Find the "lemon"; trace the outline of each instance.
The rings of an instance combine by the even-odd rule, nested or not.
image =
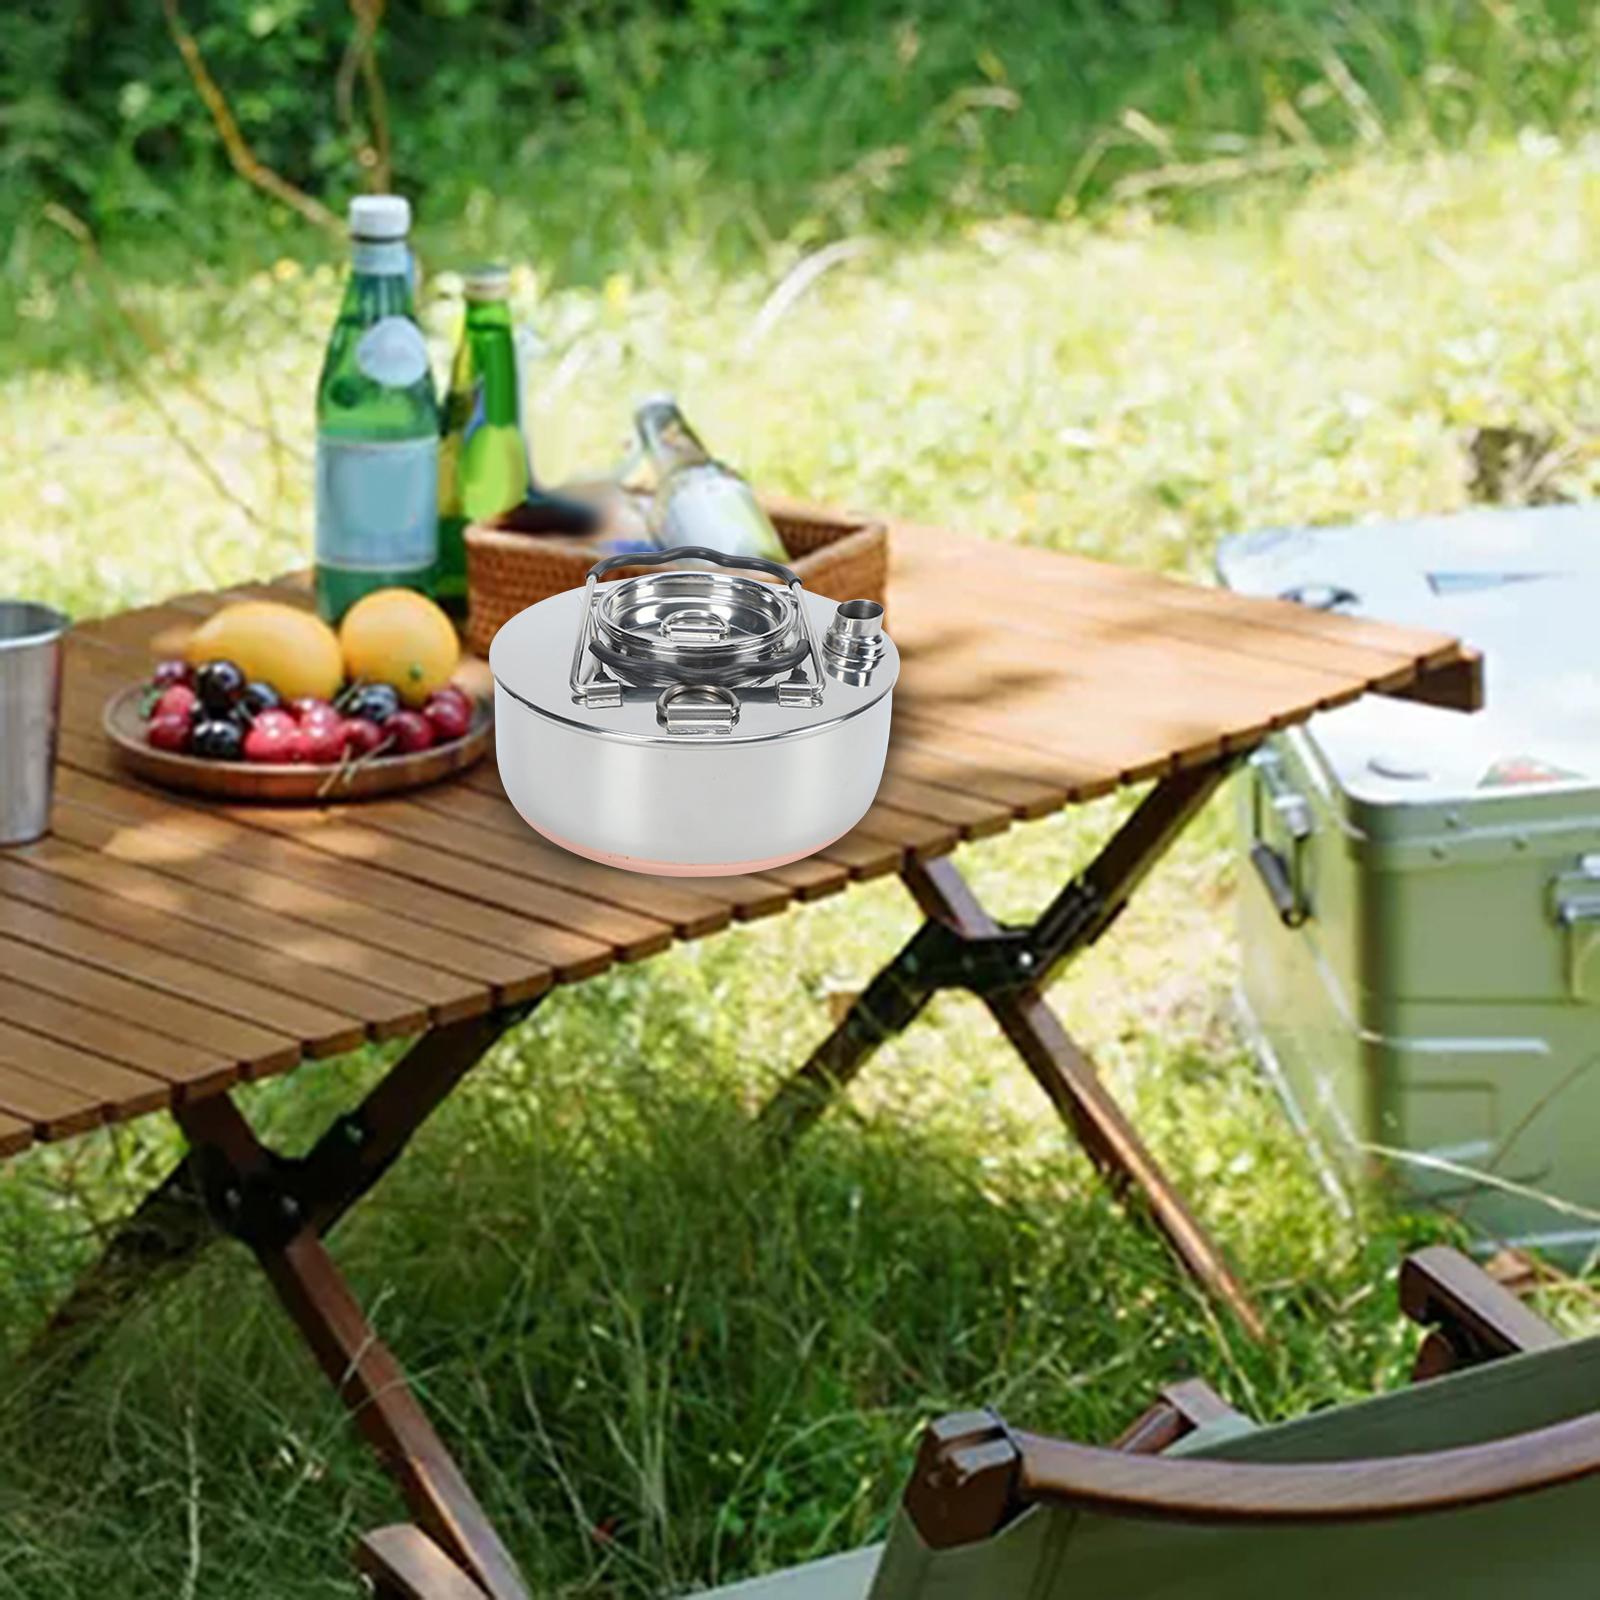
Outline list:
[[[459,664],[460,646],[453,622],[432,600],[413,590],[393,588],[372,592],[356,602],[344,616],[339,634],[345,669],[351,679],[392,684],[410,706],[421,706],[431,693],[448,683]]]
[[[339,642],[332,629],[312,612],[269,601],[248,601],[228,605],[205,621],[191,636],[184,652],[192,666],[223,659],[236,663],[247,679],[268,683],[287,701],[305,697],[332,699],[343,681],[344,664]]]

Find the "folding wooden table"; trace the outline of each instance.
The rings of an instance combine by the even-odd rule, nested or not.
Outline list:
[[[486,1049],[554,987],[878,875],[900,873],[927,920],[763,1114],[775,1141],[800,1134],[882,1040],[907,1026],[942,987],[977,993],[1097,1165],[1162,1231],[1196,1277],[1256,1335],[1261,1322],[1241,1284],[1047,1005],[1043,989],[1065,960],[1105,933],[1141,879],[1239,759],[1271,731],[1373,690],[1470,710],[1481,692],[1477,657],[1452,639],[1199,588],[1046,551],[972,542],[934,528],[893,524],[889,625],[904,658],[888,767],[878,802],[855,831],[809,860],[758,875],[694,881],[635,877],[560,853],[527,830],[505,799],[491,764],[411,797],[327,810],[227,808],[150,789],[123,773],[100,731],[101,709],[175,634],[230,599],[263,594],[306,605],[302,582],[192,595],[80,626],[70,635],[54,833],[41,843],[0,853],[0,1152],[167,1109],[190,1141],[186,1160],[140,1207],[57,1317],[66,1326],[106,1313],[123,1292],[226,1232],[251,1247],[312,1351],[398,1483],[416,1520],[499,1600],[526,1595],[509,1557],[322,1243]],[[1147,779],[1153,785],[1103,851],[1028,927],[1002,927],[986,914],[946,858],[955,845]],[[419,1036],[385,1078],[300,1158],[263,1146],[227,1091],[376,1038]]]

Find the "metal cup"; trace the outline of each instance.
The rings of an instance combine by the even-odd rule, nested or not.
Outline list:
[[[48,832],[56,751],[62,669],[62,639],[70,619],[45,605],[24,601],[0,599],[0,846],[25,844]]]

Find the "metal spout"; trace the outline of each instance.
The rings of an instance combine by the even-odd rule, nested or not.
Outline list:
[[[880,603],[867,599],[857,599],[840,603],[829,631],[829,637],[869,640],[881,639],[884,609]]]
[[[835,679],[852,686],[863,686],[870,682],[873,670],[884,654],[883,607],[878,602],[867,599],[857,599],[840,603],[823,641],[823,659],[825,670]]]

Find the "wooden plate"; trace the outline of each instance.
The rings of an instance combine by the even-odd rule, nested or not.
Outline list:
[[[159,786],[231,801],[312,804],[330,804],[394,794],[432,784],[474,765],[491,745],[493,721],[490,705],[482,696],[474,696],[474,719],[468,732],[462,738],[421,752],[381,756],[350,765],[276,765],[210,759],[158,750],[147,744],[139,708],[146,688],[135,684],[111,697],[106,706],[102,725],[124,763],[138,776]]]

